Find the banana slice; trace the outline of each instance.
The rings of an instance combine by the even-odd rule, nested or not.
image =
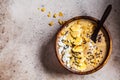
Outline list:
[[[79,31],[81,27],[81,25],[75,24],[73,25],[72,25],[70,29],[73,31]]]
[[[81,32],[79,31],[71,31],[70,34],[71,34],[73,38],[80,37]]]
[[[82,37],[76,37],[78,38],[74,40],[73,43],[75,45],[81,45],[83,41]]]
[[[87,66],[84,62],[79,65],[81,66],[77,68],[80,70],[81,70],[81,71],[86,69],[87,67]]]
[[[73,52],[83,52],[83,50],[84,50],[82,46],[74,46],[72,49]]]

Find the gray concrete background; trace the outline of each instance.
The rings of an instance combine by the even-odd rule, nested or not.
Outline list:
[[[120,80],[120,50],[119,52],[120,46],[120,0],[0,0],[0,80]],[[101,19],[100,18],[106,7],[110,2],[113,6],[113,9],[109,17],[106,22],[107,27],[111,33],[111,34],[113,41],[113,51],[110,59],[106,65],[103,68],[96,72],[92,74],[88,75],[79,75],[73,74],[67,71],[63,68],[60,65],[57,60],[55,55],[54,48],[55,35],[58,30],[61,26],[57,23],[57,19],[49,18],[46,16],[49,10],[50,12],[55,13],[61,11],[64,13],[64,17],[60,19],[67,20],[75,16],[85,15],[92,16],[96,18]],[[42,13],[36,8],[41,7],[43,6],[46,8],[46,12]],[[53,27],[49,27],[48,24],[51,20],[55,22],[55,25]]]

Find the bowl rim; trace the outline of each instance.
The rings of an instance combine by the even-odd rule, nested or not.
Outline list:
[[[61,30],[67,25],[71,22],[77,20],[82,19],[86,19],[91,20],[97,23],[99,22],[99,20],[93,17],[89,16],[77,16],[75,17],[74,17],[66,21],[61,27],[58,31],[56,35],[55,46],[55,53],[58,60],[61,65],[67,70],[71,72],[76,74],[85,75],[93,73],[97,71],[103,67],[108,61],[108,59],[109,59],[112,52],[112,39],[109,31],[106,26],[107,25],[103,25],[102,29],[103,28],[105,32],[106,34],[107,32],[107,36],[109,40],[108,39],[109,43],[108,46],[110,47],[108,48],[107,49],[107,53],[106,57],[102,63],[97,67],[89,71],[82,72],[78,71],[79,72],[75,71],[74,71],[70,69],[66,66],[65,66],[60,58],[58,51],[57,45],[58,37],[60,33]]]

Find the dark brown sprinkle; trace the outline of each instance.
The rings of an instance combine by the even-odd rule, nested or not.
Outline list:
[[[90,36],[91,35],[87,34],[87,37],[90,38]]]
[[[71,53],[74,53],[73,56],[75,53],[75,52],[71,50]]]
[[[74,64],[77,66],[79,66],[78,62],[75,61]]]
[[[81,59],[82,59],[82,57],[78,58]]]
[[[95,64],[95,63],[91,61],[90,63]]]
[[[103,34],[99,34],[97,37],[98,42],[101,42],[102,40],[101,35]]]
[[[102,54],[102,51],[100,51],[100,54]]]
[[[89,58],[85,58],[88,60],[89,62]]]
[[[76,37],[73,37],[73,39],[76,39]]]
[[[72,63],[75,64],[75,62]]]
[[[87,52],[87,54],[93,54],[91,52]]]
[[[89,50],[91,50],[90,48]]]
[[[66,41],[62,39],[63,44],[65,41],[66,43]]]
[[[67,45],[63,48],[66,49],[70,46]]]
[[[99,55],[101,54],[96,52],[95,55]]]
[[[70,34],[74,40],[75,39],[77,38],[73,36],[72,36],[71,32]]]
[[[63,39],[60,41],[64,42],[66,40]]]
[[[99,63],[99,60],[98,61]]]
[[[86,59],[88,60],[87,56]]]
[[[92,55],[87,56],[89,57],[89,61],[90,60],[94,59],[94,56]]]
[[[95,48],[98,49],[98,47]]]
[[[81,54],[81,53],[82,52],[78,53]]]
[[[67,31],[66,31],[65,35],[69,32]]]
[[[99,51],[102,52],[102,50]]]
[[[84,39],[83,44],[86,44],[86,41]]]
[[[72,47],[77,46],[74,44],[72,44]],[[73,41],[73,43],[74,43],[74,42]]]
[[[75,66],[77,63],[76,59],[74,62]]]
[[[101,42],[102,41],[101,37],[98,37],[98,42]]]

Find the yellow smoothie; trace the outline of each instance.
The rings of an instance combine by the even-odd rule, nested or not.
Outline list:
[[[100,32],[99,32],[97,37],[97,41],[95,44],[90,38],[97,24],[94,22],[90,20],[86,19],[78,19],[80,20],[76,20],[71,22],[61,30],[58,36],[57,46],[58,48],[58,52],[60,56],[61,61],[63,62],[66,67],[75,71],[89,71],[99,66],[100,62],[101,64],[104,59],[106,54],[107,47],[106,47],[107,45],[103,31],[101,29]]]

